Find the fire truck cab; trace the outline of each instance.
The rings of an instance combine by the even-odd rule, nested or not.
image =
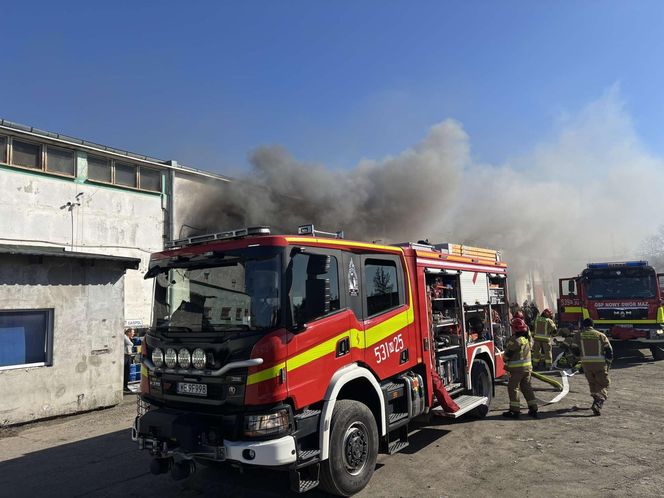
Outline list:
[[[408,425],[418,416],[438,409],[432,389],[431,377],[436,371],[461,409],[449,417],[471,412],[480,418],[486,414],[494,393],[493,380],[505,374],[502,349],[508,334],[507,266],[495,251],[450,244],[407,243],[394,246],[349,241],[336,234],[320,232],[310,225],[299,228],[297,235],[272,235],[267,227],[243,229],[175,241],[167,250],[153,255],[146,277],[155,279],[153,325],[143,340],[139,412],[133,428],[133,440],[155,457],[150,468],[155,474],[170,471],[175,478],[184,478],[195,470],[196,461],[215,461],[288,470],[292,489],[301,493],[320,485],[328,492],[346,497],[364,488],[372,476],[378,452],[394,453],[408,445]]]
[[[571,328],[578,328],[582,319],[593,318],[595,328],[605,333],[610,340],[616,343],[639,345],[649,347],[655,360],[664,360],[664,296],[662,287],[664,274],[657,274],[652,266],[645,261],[589,263],[579,276],[559,279],[559,297],[558,304],[559,322]]]

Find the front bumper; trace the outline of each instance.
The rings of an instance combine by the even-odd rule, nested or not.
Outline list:
[[[296,461],[296,451],[295,438],[291,436],[286,436],[273,440],[253,442],[245,441],[233,441],[223,440],[223,444],[216,446],[201,446],[197,451],[189,452],[182,451],[178,448],[170,449],[161,441],[154,437],[137,434],[136,440],[140,449],[148,449],[156,456],[163,458],[174,456],[179,456],[185,458],[199,458],[221,462],[228,461],[258,466],[280,467],[290,465]]]
[[[286,466],[296,462],[297,456],[295,436],[285,435],[274,439],[258,440],[231,440],[219,437],[211,438],[211,431],[218,430],[218,427],[213,427],[206,419],[186,414],[157,410],[150,410],[142,416],[136,418],[132,432],[133,438],[138,444],[139,448],[149,450],[151,454],[159,458],[178,456],[182,458],[198,458],[222,462],[227,461],[250,465],[275,467]]]

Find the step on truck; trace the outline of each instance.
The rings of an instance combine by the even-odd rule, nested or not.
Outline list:
[[[495,251],[450,244],[406,243],[393,246],[344,240],[341,233],[323,233],[310,225],[299,227],[297,235],[272,235],[267,227],[243,229],[173,241],[165,251],[152,255],[146,277],[155,279],[153,324],[143,340],[139,409],[132,433],[139,447],[153,454],[151,469],[156,474],[169,472],[177,479],[187,477],[199,463],[214,461],[239,466],[257,466],[288,471],[292,489],[301,493],[319,485],[332,494],[349,496],[364,488],[372,476],[378,452],[395,453],[408,445],[409,424],[418,416],[440,409],[433,394],[431,376],[435,370],[461,409],[446,416],[457,417],[468,412],[484,417],[494,394],[494,379],[505,374],[502,347],[508,334],[507,266]]]
[[[664,274],[657,274],[654,268],[645,261],[626,261],[618,262],[590,263],[577,277],[561,278],[559,282],[558,317],[560,324],[571,329],[579,328],[584,317],[593,319],[595,328],[605,333],[612,342],[638,346],[649,347],[655,360],[664,360],[664,300],[663,296]]]

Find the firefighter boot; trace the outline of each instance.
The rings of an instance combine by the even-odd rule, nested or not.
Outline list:
[[[595,399],[591,406],[591,410],[592,410],[594,415],[597,416],[601,415],[601,409],[602,403],[601,405],[601,400],[597,399]]]
[[[528,413],[529,416],[533,418],[537,418],[539,417],[537,408],[529,408]]]
[[[513,410],[509,410],[502,413],[502,416],[508,418],[515,418],[513,419],[519,418],[520,415],[519,412],[511,411]]]

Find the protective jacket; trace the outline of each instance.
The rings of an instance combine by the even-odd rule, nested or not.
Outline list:
[[[526,337],[521,335],[518,336],[514,335],[509,338],[507,342],[505,351],[506,367],[510,372],[517,371],[532,371],[531,350],[530,340]]]
[[[553,320],[544,316],[540,315],[536,318],[534,325],[534,339],[537,341],[550,341],[553,335],[556,330],[556,326]]]
[[[573,343],[573,348],[580,353],[580,360],[582,365],[597,364],[603,364],[609,362],[613,359],[613,351],[609,340],[604,333],[598,331],[591,327],[586,327],[575,335]]]

